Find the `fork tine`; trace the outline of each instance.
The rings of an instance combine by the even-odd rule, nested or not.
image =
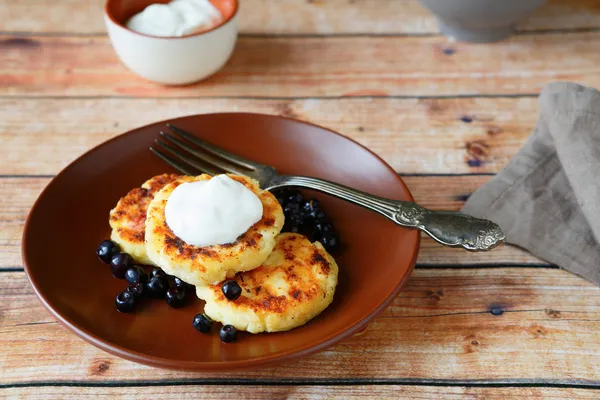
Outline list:
[[[154,147],[150,146],[150,151],[152,152],[168,164],[170,165],[179,171],[186,175],[194,176],[198,174],[196,173],[195,173],[191,170],[187,168],[182,164],[178,162],[173,158],[164,154],[156,149]]]
[[[263,165],[252,161],[236,155],[224,150],[219,147],[205,141],[171,124],[166,124],[170,129],[182,136],[189,141],[214,154],[226,160],[252,170]]]
[[[250,171],[239,168],[235,165],[224,160],[207,153],[196,150],[186,143],[177,137],[171,134],[160,131],[160,135],[167,140],[174,143],[189,153],[198,158],[209,165],[215,166],[227,172],[243,175],[248,174]]]
[[[211,175],[217,175],[222,172],[218,170],[211,167],[213,166],[203,163],[200,163],[194,159],[191,158],[176,148],[167,143],[155,139],[155,143],[165,148],[170,152],[176,155],[180,160],[202,172],[207,173]]]

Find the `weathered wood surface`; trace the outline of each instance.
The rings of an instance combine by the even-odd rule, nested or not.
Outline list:
[[[366,146],[379,155],[401,174],[456,173],[491,173],[499,171],[519,150],[533,129],[537,116],[537,101],[536,97],[510,98],[404,99],[375,98],[309,99],[166,99],[103,98],[99,99],[62,99],[16,98],[0,99],[0,134],[2,138],[0,149],[0,175],[56,174],[69,163],[90,148],[130,129],[165,119],[193,114],[230,111],[237,112],[253,112],[280,115],[312,122],[342,133]]]
[[[525,142],[537,118],[536,94],[548,81],[568,79],[600,88],[600,43],[600,3],[593,0],[551,0],[520,25],[518,34],[503,42],[486,45],[453,43],[438,34],[435,18],[414,0],[243,0],[239,24],[241,36],[233,57],[221,72],[199,85],[164,88],[135,77],[119,63],[106,36],[101,14],[104,0],[10,0],[0,6],[0,296],[0,397],[23,398],[149,397],[260,398],[596,398],[600,396],[600,289],[580,278],[549,265],[522,250],[507,245],[487,254],[447,249],[424,237],[416,271],[397,299],[362,333],[323,352],[286,365],[227,374],[196,374],[153,369],[113,357],[77,338],[53,320],[35,297],[21,269],[20,242],[24,221],[34,201],[53,175],[86,150],[133,127],[186,114],[228,111],[246,111],[282,115],[314,122],[340,132],[371,148],[402,174],[418,202],[435,209],[459,209],[470,194],[504,166]]]
[[[80,400],[78,399],[117,398],[127,399],[150,398],[172,399],[179,400],[183,398],[201,398],[207,400],[222,400],[226,398],[253,400],[272,399],[337,399],[344,400],[367,399],[392,399],[407,398],[430,399],[519,399],[597,399],[599,392],[592,390],[557,388],[515,387],[511,388],[410,386],[389,384],[385,385],[314,386],[254,386],[248,387],[239,385],[213,386],[186,385],[138,387],[17,387],[0,390],[0,394],[11,398]]]
[[[34,201],[51,178],[10,178],[0,178],[0,269],[18,267],[22,265],[20,244],[25,220]],[[433,209],[443,209],[458,210],[464,202],[464,197],[491,177],[485,176],[467,177],[463,176],[451,177],[433,177],[407,177],[406,182],[418,202]],[[504,263],[538,265],[542,262],[530,254],[512,246],[505,246],[496,249],[490,253],[469,253],[456,249],[450,249],[442,246],[424,236],[418,262],[425,265],[453,265],[500,264]]]
[[[519,35],[502,42],[483,46],[479,44],[450,43],[443,37],[341,37],[329,38],[297,37],[293,38],[241,37],[232,57],[223,69],[200,84],[182,87],[164,87],[143,80],[127,70],[119,62],[106,36],[83,37],[41,36],[20,37],[12,35],[0,35],[0,96],[64,96],[191,97],[239,96],[259,97],[400,96],[516,95],[537,93],[543,85],[552,80],[569,80],[600,87],[600,52],[589,51],[600,46],[600,31],[533,35]]]
[[[600,342],[596,339],[600,326],[600,288],[562,270],[527,268],[493,268],[489,269],[417,269],[399,296],[362,334],[344,341],[321,353],[284,365],[235,373],[203,374],[161,370],[138,365],[109,355],[82,341],[53,320],[35,297],[22,272],[2,272],[3,284],[0,288],[0,308],[3,318],[0,334],[0,385],[21,382],[80,382],[93,381],[128,382],[204,380],[260,379],[274,382],[281,379],[298,380],[356,380],[433,379],[452,379],[474,382],[478,380],[529,380],[559,383],[600,384],[598,380]],[[498,312],[494,316],[490,311],[495,308]]]
[[[437,24],[434,16],[419,4],[416,0],[268,0],[268,6],[264,0],[242,0],[239,16],[239,26],[241,34],[266,34],[270,35],[313,34],[424,34],[437,33]],[[105,33],[105,28],[102,15],[105,0],[63,0],[59,1],[45,0],[9,0],[0,9],[0,19],[3,31],[22,32],[80,34],[90,34]],[[539,9],[529,18],[519,24],[519,31],[591,29],[600,27],[600,4],[594,0],[551,0]]]

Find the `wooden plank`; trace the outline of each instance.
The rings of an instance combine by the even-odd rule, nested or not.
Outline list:
[[[21,238],[26,217],[33,203],[50,179],[46,178],[0,178],[0,268],[22,266],[21,251]],[[459,176],[457,177],[407,177],[406,181],[418,202],[433,209],[444,209],[459,210],[464,202],[465,193],[469,193],[489,179],[489,176]],[[436,243],[431,239],[424,237],[418,262],[427,265],[461,264],[472,265],[484,263],[501,263],[538,264],[542,262],[527,252],[511,246],[503,246],[489,253],[472,253],[444,247]]]
[[[260,0],[242,0],[239,17],[239,29],[242,34],[378,34],[429,34],[438,32],[435,17],[414,0],[271,0],[267,2]],[[105,27],[101,17],[105,0],[89,0],[84,2],[76,0],[62,0],[58,2],[50,0],[12,0],[0,8],[0,19],[3,23],[3,31],[78,34],[105,33]],[[552,0],[536,11],[529,19],[520,22],[519,30],[530,31],[545,30],[598,28],[600,24],[600,5],[594,0]]]
[[[2,272],[3,284],[0,288],[0,310],[3,316],[0,332],[0,384],[9,385],[21,382],[109,382],[117,387],[119,382],[195,382],[240,379],[285,380],[298,381],[320,379],[370,380],[418,379],[441,380],[449,379],[473,382],[505,381],[544,382],[554,385],[600,385],[600,361],[597,356],[600,348],[600,288],[563,270],[513,268],[483,269],[462,269],[416,270],[404,289],[391,305],[361,333],[325,351],[289,364],[232,373],[189,373],[145,367],[113,357],[79,339],[55,322],[37,300],[21,272]],[[496,316],[489,311],[495,307],[499,311]]]
[[[252,400],[269,399],[390,399],[394,398],[445,399],[538,399],[597,399],[598,392],[593,390],[565,388],[529,387],[498,388],[494,387],[445,387],[394,385],[308,386],[285,385],[281,386],[244,386],[240,385],[214,386],[187,385],[181,386],[115,387],[17,387],[0,390],[0,394],[9,398],[52,399],[76,400],[88,398],[95,399],[99,397],[115,399],[157,398],[166,399],[198,398],[220,400],[227,398]]]
[[[255,97],[308,97],[374,95],[379,96],[445,96],[537,93],[546,82],[557,80],[569,80],[600,87],[600,53],[588,49],[600,47],[600,31],[584,32],[513,36],[510,40],[484,46],[478,44],[450,43],[443,37],[339,37],[326,39],[308,37],[278,38],[245,37],[240,39],[231,59],[223,69],[200,84],[181,87],[159,86],[137,77],[120,64],[107,37],[20,37],[0,34],[0,96],[105,96],[172,97],[248,96]],[[454,52],[444,51],[450,47]]]
[[[532,131],[537,117],[537,98],[396,99],[369,98],[272,100],[240,99],[129,99],[119,98],[97,99],[20,99],[0,99],[0,174],[55,174],[85,151],[125,131],[160,120],[192,114],[233,111],[253,112],[286,116],[315,123],[342,133],[368,147],[383,158],[395,169],[403,174],[420,173],[468,173],[497,172],[516,154]]]

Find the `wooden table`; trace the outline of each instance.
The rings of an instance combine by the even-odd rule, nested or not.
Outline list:
[[[249,111],[283,115],[322,124],[357,140],[382,156],[403,176],[419,202],[434,209],[459,209],[471,192],[491,178],[518,151],[530,133],[537,116],[536,96],[545,83],[568,79],[600,88],[600,5],[594,0],[552,0],[520,26],[518,34],[499,44],[477,45],[451,42],[437,33],[435,20],[414,0],[242,0],[239,41],[232,59],[221,72],[199,85],[168,89],[137,78],[119,63],[106,36],[102,18],[103,0],[0,0],[0,351],[0,395],[80,399],[87,396],[115,396],[233,398],[414,397],[600,397],[600,288],[509,245],[481,255],[446,249],[424,237],[415,273],[394,303],[361,334],[316,355],[278,367],[228,374],[185,373],[148,368],[108,355],[71,334],[47,314],[25,279],[19,248],[23,225],[32,203],[53,176],[84,151],[131,128],[180,115],[221,111]],[[57,243],[57,256],[69,246]]]

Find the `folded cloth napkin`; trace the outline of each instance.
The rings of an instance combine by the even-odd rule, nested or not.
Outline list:
[[[500,225],[507,237],[507,242],[523,247],[538,257],[600,285],[600,91],[572,83],[558,82],[549,84],[543,89],[539,97],[540,115],[532,135],[517,155],[494,178],[471,195],[463,209],[465,213],[492,220]]]

